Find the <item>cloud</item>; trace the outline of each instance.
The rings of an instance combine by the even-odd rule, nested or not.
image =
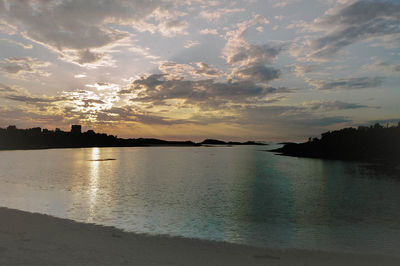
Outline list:
[[[6,22],[1,24],[19,31],[26,39],[42,45],[60,54],[62,59],[75,62],[82,65],[93,63],[104,59],[102,48],[113,45],[130,35],[126,32],[116,28],[120,25],[128,26],[140,31],[148,30],[153,32],[157,31],[168,36],[184,33],[188,23],[178,19],[173,12],[168,11],[168,5],[162,1],[156,0],[152,1],[138,0],[127,1],[123,0],[106,0],[102,1],[92,0],[82,1],[78,0],[60,1],[56,0],[38,1],[19,1],[1,0],[3,6],[0,10],[0,14]],[[151,23],[145,21],[151,19]]]
[[[238,68],[233,70],[232,74],[235,78],[243,80],[251,80],[257,83],[267,83],[271,81],[280,77],[281,73],[279,70],[269,67],[267,67],[261,64],[252,64],[254,65],[247,66],[243,68]]]
[[[80,73],[82,74],[76,74],[75,73],[74,78],[78,79],[87,77],[88,76],[84,73]]]
[[[397,77],[399,75],[400,71],[400,64],[394,64],[387,62],[378,60],[378,61],[375,62],[371,64],[369,64],[362,66],[362,69],[376,74],[379,73],[379,75],[389,76],[393,76]]]
[[[198,68],[194,72],[195,75],[206,77],[218,77],[221,73],[222,72],[208,64],[201,62],[199,62],[196,64]]]
[[[248,47],[249,47],[249,43],[245,40],[245,34],[248,29],[253,26],[265,24],[270,24],[269,20],[262,16],[257,14],[250,19],[237,24],[235,29],[227,32],[225,37],[227,40],[225,47],[223,49],[223,54],[227,61],[235,55],[241,52]]]
[[[165,36],[169,37],[173,37],[179,34],[184,34],[184,35],[188,34],[187,30],[188,26],[188,24],[186,21],[182,21],[177,19],[172,19],[174,20],[165,21],[159,24],[158,27],[159,31]]]
[[[280,77],[281,73],[279,70],[265,66],[267,64],[272,64],[276,59],[282,48],[280,45],[275,47],[268,44],[258,45],[248,43],[245,38],[245,33],[250,27],[270,23],[267,19],[259,15],[254,15],[252,19],[240,23],[236,25],[237,29],[227,32],[226,36],[227,40],[225,47],[223,49],[223,55],[227,63],[236,66],[232,70],[231,77],[236,80],[250,80],[256,83],[266,83]]]
[[[196,41],[189,40],[187,41],[186,42],[184,46],[184,48],[190,48],[196,46],[200,44],[200,42]]]
[[[194,75],[195,69],[192,65],[188,64],[181,64],[176,62],[170,61],[163,61],[159,66],[159,70],[166,75],[171,76],[169,77],[179,78],[186,77],[188,78]]]
[[[115,84],[103,83],[97,83],[90,86],[91,90],[83,90],[63,91],[56,96],[40,95],[33,95],[24,89],[20,88],[11,90],[7,90],[0,96],[5,100],[4,105],[8,106],[12,105],[24,111],[23,117],[31,112],[32,116],[32,120],[37,115],[44,119],[46,116],[53,117],[54,115],[66,117],[62,121],[70,121],[85,123],[91,123],[96,121],[96,114],[104,110],[110,109],[116,104],[125,104],[118,95],[119,87],[117,88]],[[17,103],[25,103],[22,105]]]
[[[52,103],[66,100],[66,98],[64,97],[35,97],[24,95],[9,94],[9,95],[4,96],[3,98],[14,101],[20,102],[24,102],[28,104],[35,104]]]
[[[359,104],[343,102],[341,101],[313,101],[309,102],[306,102],[302,105],[311,110],[316,111],[318,110],[325,111],[346,110],[351,109],[370,108],[369,106]]]
[[[305,77],[305,74],[315,71],[317,69],[318,69],[317,65],[309,65],[311,64],[306,65],[294,64],[292,65],[291,66],[296,76],[301,77]]]
[[[271,64],[276,58],[279,53],[280,53],[281,49],[280,47],[272,47],[266,44],[262,45],[250,45],[246,47],[242,47],[238,48],[237,52],[231,55],[227,58],[227,62],[231,64],[246,63],[246,64],[251,63],[256,63]]]
[[[342,79],[331,81],[315,81],[309,82],[313,85],[318,89],[321,90],[331,90],[340,89],[344,90],[357,89],[374,88],[378,87],[383,84],[383,78],[381,77],[359,77],[357,78]]]
[[[208,35],[206,34],[214,35],[218,35],[218,33],[217,29],[211,29],[205,28],[207,29],[203,29],[198,32],[202,35]]]
[[[0,83],[0,92],[13,92],[16,91],[12,88],[4,84]]]
[[[136,114],[135,117],[135,121],[145,124],[152,125],[169,125],[186,124],[195,123],[194,121],[182,119],[176,119],[164,117],[157,115],[146,113],[144,114]]]
[[[274,0],[275,3],[273,5],[274,8],[283,8],[291,4],[293,4],[301,1],[299,0]]]
[[[17,32],[17,27],[14,26],[10,24],[5,20],[4,19],[0,19],[0,32],[6,34],[11,35],[15,35]],[[2,7],[4,8],[0,8],[0,14],[4,12],[6,10],[5,7],[5,6]],[[2,3],[4,6],[4,3],[2,0],[0,0],[0,6]]]
[[[0,106],[0,124],[4,125],[4,126],[12,124],[17,125],[23,127],[34,127],[34,126],[58,123],[62,123],[69,126],[72,121],[68,120],[67,116],[64,116],[60,114],[53,113],[49,113],[45,111],[38,109],[33,110],[26,107],[16,106],[11,107],[5,106]],[[6,117],[8,119],[2,119]],[[77,122],[76,120],[72,122]]]
[[[233,103],[248,103],[262,101],[267,95],[280,92],[285,93],[292,91],[286,88],[277,88],[262,86],[256,84],[250,80],[230,81],[225,83],[221,82],[217,82],[211,79],[201,80],[187,80],[174,78],[168,79],[164,74],[154,74],[135,80],[132,84],[131,89],[137,96],[130,100],[138,102],[149,102],[160,105],[165,105],[170,100],[182,100],[186,104],[216,108],[222,105]]]
[[[209,21],[214,21],[219,19],[224,15],[236,13],[245,11],[245,9],[241,8],[235,8],[231,9],[227,8],[221,8],[213,11],[207,10],[205,10],[201,11],[199,15],[200,17],[205,19]]]
[[[161,116],[153,112],[145,111],[135,108],[131,106],[123,106],[121,107],[113,107],[109,109],[101,110],[98,111],[95,116],[98,123],[130,122],[134,122],[141,123],[147,125],[173,125],[182,124],[199,123],[193,120],[181,119],[177,119],[166,117]]]
[[[159,70],[165,74],[163,75],[170,77],[178,79],[183,78],[190,78],[195,79],[199,77],[217,77],[223,75],[222,71],[221,71],[210,65],[203,62],[199,62],[190,64],[182,64],[175,62],[168,61],[160,63]]]
[[[48,76],[51,74],[43,70],[44,69],[51,65],[49,62],[41,61],[35,58],[29,57],[8,57],[0,61],[0,71],[9,75],[21,78],[23,78],[27,75],[33,75],[31,74],[42,76]]]
[[[10,87],[0,83],[0,93],[1,91],[0,97],[9,101],[14,102],[22,102],[28,105],[24,106],[30,105],[38,107],[43,107],[52,105],[56,103],[67,101],[69,98],[62,95],[58,96],[39,95],[41,96],[36,95],[32,95],[30,92],[23,88],[19,87],[10,88]]]
[[[259,86],[248,81],[236,82],[216,82],[210,79],[194,81],[179,79],[167,79],[161,74],[154,74],[134,81],[130,89],[130,94],[120,95],[110,83],[95,83],[103,88],[99,90],[93,85],[92,90],[80,90],[65,92],[56,97],[30,95],[32,94],[10,92],[5,95],[9,101],[29,103],[25,105],[4,106],[0,108],[0,123],[6,123],[1,119],[4,115],[8,115],[7,123],[33,126],[51,124],[51,126],[68,126],[73,123],[80,123],[94,128],[108,126],[112,128],[116,125],[127,127],[131,124],[140,127],[150,126],[159,129],[173,125],[184,129],[188,127],[195,128],[206,127],[210,125],[223,125],[225,132],[227,127],[237,130],[249,127],[251,132],[263,137],[268,130],[268,136],[277,139],[282,138],[282,132],[286,130],[285,138],[300,138],[311,135],[317,131],[351,122],[348,117],[327,115],[326,112],[340,110],[349,110],[369,107],[362,105],[337,101],[320,101],[308,102],[298,105],[270,105],[271,103],[278,104],[283,97],[278,93],[291,92],[291,89]],[[123,101],[128,97],[135,97],[130,101]],[[208,132],[207,128],[203,128],[203,132]],[[165,111],[162,106],[166,107]]]
[[[31,44],[27,44],[10,39],[2,38],[0,40],[3,41],[9,42],[10,43],[21,47],[25,49],[32,49],[33,47],[33,45]],[[1,32],[1,28],[0,30]]]
[[[89,63],[93,63],[98,61],[104,57],[104,54],[102,53],[98,53],[92,52],[88,49],[84,50],[79,51],[78,56],[77,62],[82,65]]]
[[[154,60],[160,59],[160,56],[152,54],[150,50],[151,49],[147,47],[143,47],[136,45],[133,46],[129,48],[128,47],[128,51],[133,52],[149,59]]]
[[[316,60],[328,60],[345,47],[357,42],[370,39],[376,37],[398,36],[393,40],[398,40],[400,32],[400,3],[392,1],[376,1],[366,0],[364,1],[358,1],[343,8],[338,10],[330,10],[324,17],[317,19],[309,27],[310,30],[318,32],[321,31],[327,32],[324,36],[310,41],[307,48],[311,51],[310,57]]]

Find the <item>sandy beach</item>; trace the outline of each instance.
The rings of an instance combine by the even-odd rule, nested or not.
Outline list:
[[[79,223],[69,220],[56,218],[46,215],[29,213],[12,209],[0,208],[0,265],[132,265],[287,265],[400,265],[400,257],[364,254],[352,254],[302,250],[284,250],[260,248],[208,241],[160,236],[150,236],[124,232],[115,228],[89,224]]]

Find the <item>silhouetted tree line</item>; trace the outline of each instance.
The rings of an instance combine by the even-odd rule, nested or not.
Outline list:
[[[340,130],[324,132],[320,138],[309,139],[308,142],[298,144],[294,143],[287,143],[281,148],[273,150],[285,155],[304,157],[325,158],[335,159],[358,160],[380,159],[391,160],[400,160],[400,121],[397,126],[388,126],[384,127],[377,123],[369,127],[361,126],[357,128],[345,128]]]
[[[115,136],[102,133],[97,133],[92,130],[88,130],[87,132],[81,132],[81,125],[72,125],[70,133],[59,129],[54,130],[42,129],[38,127],[27,129],[19,129],[14,126],[8,126],[6,129],[0,128],[0,150],[15,149],[32,149],[55,148],[67,148],[90,147],[123,147],[146,146],[199,146],[207,144],[210,145],[264,145],[262,144],[251,141],[243,142],[226,142],[218,140],[207,139],[200,143],[195,143],[191,141],[169,141],[151,138],[133,138],[127,139],[119,138]]]
[[[198,144],[190,141],[168,141],[150,138],[124,139],[102,133],[97,133],[92,130],[81,133],[81,125],[73,125],[70,132],[66,132],[59,129],[54,130],[42,129],[39,127],[27,129],[19,129],[14,126],[10,126],[5,129],[0,128],[0,149],[28,149],[51,148],[66,148],[89,147],[116,147],[139,146],[160,146],[164,145],[179,146],[194,146]]]

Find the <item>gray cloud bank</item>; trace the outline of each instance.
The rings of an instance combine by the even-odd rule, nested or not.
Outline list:
[[[62,54],[62,58],[82,64],[96,62],[103,58],[104,54],[94,51],[94,49],[113,44],[130,35],[126,32],[116,29],[115,25],[125,25],[141,31],[164,31],[161,33],[171,34],[171,30],[176,31],[182,29],[182,24],[177,17],[172,18],[167,10],[167,6],[163,1],[153,0],[134,0],[130,1],[122,0],[87,0],[83,1],[79,0],[59,1],[55,0],[41,1],[37,0],[23,1],[0,0],[0,14],[6,23],[19,30],[25,38],[45,46]],[[148,23],[144,21],[161,10],[162,6],[163,16],[154,16],[155,24]]]
[[[164,74],[153,74],[134,81],[131,87],[131,92],[137,92],[137,97],[131,100],[141,102],[150,102],[160,104],[166,104],[166,100],[177,99],[183,100],[188,104],[204,104],[201,106],[212,106],[216,107],[228,103],[248,103],[262,101],[267,95],[277,93],[287,93],[293,90],[284,87],[274,88],[276,87],[259,85],[250,80],[230,81],[224,83],[215,81],[211,79],[201,80],[187,80],[174,78],[172,79],[165,78]]]
[[[328,90],[341,89],[346,90],[353,89],[357,89],[374,88],[378,87],[383,84],[383,78],[381,77],[359,77],[357,78],[342,79],[331,81],[319,81],[315,83],[317,89],[322,90]]]
[[[391,37],[395,43],[399,41],[400,25],[400,3],[397,1],[378,1],[366,0],[364,1],[358,1],[344,8],[315,21],[311,29],[317,31],[326,31],[327,33],[322,37],[311,41],[309,48],[313,51],[311,57],[324,60],[332,58],[338,51],[347,46],[356,42],[369,39],[375,37],[382,37],[384,36]]]

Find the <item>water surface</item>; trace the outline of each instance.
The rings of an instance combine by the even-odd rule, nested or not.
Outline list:
[[[278,156],[264,151],[265,147],[255,146],[239,146],[235,147],[165,147],[101,148],[6,151],[0,151],[0,205],[33,212],[38,212],[75,220],[113,226],[133,232],[190,237],[269,247],[320,249],[325,250],[398,254],[400,250],[400,180],[386,171],[376,171],[360,163]]]

